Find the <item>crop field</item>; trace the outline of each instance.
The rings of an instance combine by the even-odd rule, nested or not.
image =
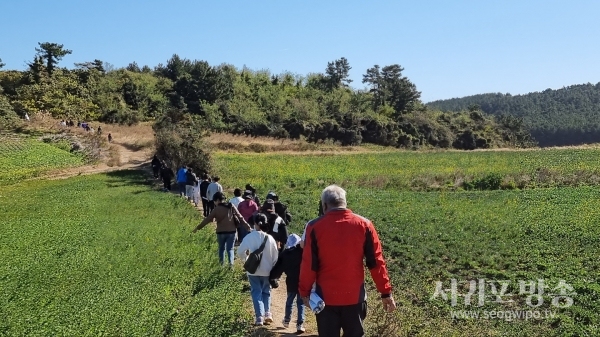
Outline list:
[[[396,297],[402,304],[395,317],[400,326],[397,334],[408,336],[599,336],[600,331],[600,190],[596,186],[539,188],[532,184],[523,189],[484,191],[451,191],[419,192],[411,191],[410,184],[395,184],[386,182],[406,182],[424,175],[449,174],[459,171],[476,177],[495,173],[508,176],[545,168],[565,177],[585,169],[594,173],[598,150],[549,150],[544,151],[487,152],[391,153],[348,155],[242,155],[218,154],[217,172],[223,177],[223,184],[232,188],[254,183],[263,197],[270,188],[276,190],[295,216],[291,232],[301,233],[304,222],[316,216],[320,190],[329,183],[337,183],[348,189],[349,208],[373,221],[379,231],[394,280]],[[572,306],[560,300],[561,291],[566,294],[575,293]],[[467,311],[488,318],[454,317],[450,315]],[[452,278],[457,281],[457,302],[453,305],[451,301]],[[441,282],[449,300],[435,295],[437,282]],[[475,286],[470,305],[466,305],[465,298],[470,286]],[[515,318],[510,315],[541,315],[536,318]],[[527,301],[531,289],[535,290],[536,296]],[[378,306],[378,302],[373,295],[370,306]],[[561,290],[561,279],[568,287]],[[481,289],[483,303],[478,302]],[[497,299],[492,290],[502,295]]]
[[[335,182],[343,185],[410,190],[439,190],[459,188],[466,182],[497,175],[501,181],[500,188],[507,189],[538,187],[600,185],[600,149],[589,149],[562,149],[507,151],[485,151],[463,152],[454,151],[422,152],[402,151],[360,154],[337,154],[327,153],[316,155],[272,154],[227,154],[221,153],[216,155],[216,171],[227,177],[233,186],[244,186],[247,180],[268,189],[308,188],[317,184]]]
[[[191,236],[190,231],[200,220],[198,212],[180,199],[151,189],[139,172],[106,174],[55,181],[35,181],[5,187],[0,192],[0,261],[0,336],[241,336],[248,316],[241,302],[246,299],[238,273],[232,273],[218,266],[214,229],[208,228]]]
[[[376,310],[380,300],[371,292],[368,321],[371,330],[393,322],[395,336],[600,336],[600,191],[595,180],[598,149],[480,152],[401,152],[323,155],[215,154],[214,174],[219,174],[226,191],[252,183],[263,198],[273,188],[294,214],[290,232],[301,233],[304,223],[316,216],[320,191],[329,183],[338,183],[347,189],[349,207],[374,222],[383,243],[399,308],[387,322]],[[146,336],[240,336],[248,326],[249,295],[243,288],[239,271],[232,273],[216,265],[216,245],[213,232],[208,228],[192,236],[189,232],[200,219],[198,212],[180,199],[151,189],[139,172],[120,172],[58,181],[25,182],[0,189],[0,260],[0,335],[13,336],[79,335]],[[466,190],[457,186],[433,188],[434,183],[455,184],[456,179],[477,179],[495,174],[503,178],[525,176],[531,178],[525,185],[497,190]]]
[[[7,138],[0,136],[0,185],[11,183],[24,179],[36,177],[45,172],[55,169],[81,165],[83,161],[81,157],[75,155],[51,145],[31,139]]]

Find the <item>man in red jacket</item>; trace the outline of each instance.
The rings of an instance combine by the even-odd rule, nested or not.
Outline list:
[[[316,281],[316,293],[325,301],[325,307],[316,317],[319,336],[333,337],[340,336],[340,328],[347,337],[364,337],[363,321],[366,316],[366,296],[363,261],[364,259],[381,297],[386,312],[392,312],[396,307],[392,294],[392,290],[378,235],[372,223],[346,208],[346,191],[333,184],[323,190],[321,197],[324,215],[309,222],[306,227],[304,247],[300,272],[299,293],[305,303],[308,304],[312,286]]]

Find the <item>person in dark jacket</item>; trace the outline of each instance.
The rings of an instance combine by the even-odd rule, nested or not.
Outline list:
[[[151,162],[153,173],[155,179],[159,178],[160,171],[161,167],[161,162],[157,156],[155,154]]]
[[[211,183],[209,175],[206,173],[202,175],[202,180],[200,184],[200,196],[202,201],[203,215],[204,217],[208,216],[209,212],[209,201],[207,197],[207,191],[208,187]]]
[[[270,199],[266,200],[261,209],[262,213],[267,215],[268,222],[269,226],[267,233],[273,236],[277,242],[279,251],[283,250],[288,238],[288,232],[287,227],[285,222],[275,211],[275,204],[273,200]]]
[[[245,190],[250,190],[252,193],[252,197],[254,201],[257,205],[261,205],[260,199],[257,194],[256,188],[254,188],[251,184],[247,184],[245,187]]]
[[[275,192],[271,191],[267,194],[266,199],[270,199],[274,201],[275,207],[275,212],[285,221],[286,225],[289,225],[292,219],[291,213],[289,211],[287,205],[284,204],[280,202],[279,197]]]
[[[296,299],[297,311],[297,319],[296,324],[297,332],[301,333],[305,332],[304,323],[305,317],[304,306],[301,298],[298,292],[300,269],[303,251],[300,236],[293,234],[288,237],[285,248],[280,254],[277,262],[271,272],[270,277],[271,283],[275,288],[278,287],[277,279],[281,277],[284,272],[286,275],[286,280],[287,296],[283,326],[288,329],[291,319],[294,299]]]
[[[161,166],[161,170],[160,174],[162,178],[163,182],[164,188],[163,190],[166,192],[171,190],[171,181],[174,177],[174,173],[172,169],[164,162],[162,162]]]
[[[186,174],[186,196],[189,202],[193,200],[194,186],[198,183],[197,178],[193,171],[191,167],[187,169]]]

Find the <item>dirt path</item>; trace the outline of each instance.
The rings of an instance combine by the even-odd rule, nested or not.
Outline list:
[[[43,175],[43,178],[52,180],[57,179],[64,179],[75,176],[83,175],[96,174],[120,170],[131,169],[137,169],[150,161],[153,151],[153,147],[138,147],[139,140],[134,136],[128,136],[118,133],[113,133],[114,140],[110,145],[109,151],[112,157],[110,159],[94,165],[88,165],[52,171]]]
[[[296,326],[297,312],[297,305],[294,303],[291,320],[290,324],[288,328],[284,328],[282,322],[285,315],[285,306],[287,298],[287,291],[285,281],[285,275],[279,280],[279,287],[271,290],[271,311],[274,321],[272,324],[257,328],[253,332],[249,337],[287,337],[296,336],[317,337],[315,315],[307,308],[305,308],[305,324],[306,332],[302,334],[297,334]],[[248,310],[254,314],[250,294],[247,301]],[[178,188],[175,185],[171,191],[172,194],[179,196]],[[201,203],[196,209],[202,214],[203,211]],[[157,180],[157,186],[162,187]],[[190,201],[190,205],[195,206]],[[239,259],[235,260],[240,263]]]

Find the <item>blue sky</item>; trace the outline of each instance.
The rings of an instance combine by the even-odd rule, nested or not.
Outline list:
[[[424,102],[490,92],[520,94],[576,84],[600,82],[600,1],[507,0],[503,1],[382,1],[350,0],[260,1],[216,0],[208,1],[174,0],[169,1],[89,0],[1,0],[0,6],[0,57],[9,69],[22,69],[33,58],[38,42],[57,42],[74,51],[61,62],[62,66],[72,67],[73,63],[100,59],[121,68],[133,61],[153,67],[159,63],[164,63],[175,53],[187,58],[205,60],[212,64],[229,63],[239,67],[246,66],[253,69],[269,69],[275,73],[286,71],[302,74],[324,71],[328,62],[344,56],[350,61],[353,87],[362,88],[362,74],[376,63],[382,66],[396,63],[405,68],[403,74],[416,84]]]

